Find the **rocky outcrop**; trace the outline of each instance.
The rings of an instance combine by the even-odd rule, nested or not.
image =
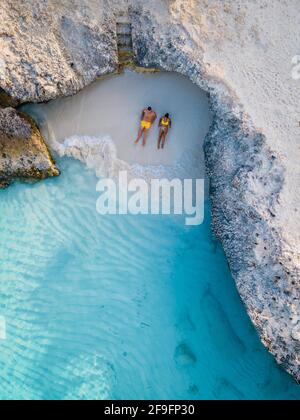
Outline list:
[[[273,221],[278,211],[277,204],[285,179],[284,167],[278,156],[267,147],[266,140],[263,135],[250,128],[246,115],[241,119],[228,115],[227,118],[215,118],[206,142],[206,152],[207,166],[211,181],[211,194],[213,205],[213,221],[215,233],[221,240],[240,294],[247,308],[249,315],[257,329],[263,342],[279,363],[299,381],[300,377],[299,357],[300,353],[300,340],[294,335],[299,317],[299,271],[295,263],[284,255],[282,243],[282,230],[274,227]]]
[[[40,102],[47,101],[62,95],[73,95],[98,77],[116,70],[118,65],[117,50],[117,45],[114,22],[107,15],[101,1],[64,0],[59,2],[27,0],[20,2],[13,0],[1,1],[0,14],[0,86],[15,100],[19,102]]]
[[[214,69],[211,73],[204,63],[202,49],[192,50],[188,42],[190,39],[183,28],[179,26],[162,30],[158,22],[147,14],[134,13],[133,36],[136,56],[139,63],[147,67],[158,67],[165,70],[182,73],[208,92],[214,121],[206,140],[205,148],[207,169],[211,182],[211,195],[213,207],[213,225],[215,233],[222,242],[233,276],[251,319],[260,334],[261,340],[282,366],[293,375],[296,380],[300,382],[300,344],[299,337],[300,303],[300,275],[297,255],[288,253],[284,250],[283,227],[273,222],[280,217],[279,203],[283,188],[288,179],[286,175],[285,163],[277,153],[268,146],[267,139],[254,125],[234,91]]]
[[[58,176],[59,172],[35,123],[27,116],[18,112],[12,108],[0,109],[0,188],[6,188],[13,180],[17,179],[29,181],[34,181],[43,179],[54,176]]]
[[[206,141],[207,166],[211,181],[214,228],[223,245],[241,296],[262,340],[278,361],[300,382],[300,237],[299,186],[300,182],[297,108],[300,102],[299,85],[295,86],[287,63],[297,51],[300,41],[298,0],[265,2],[249,0],[224,1],[214,0],[106,0],[24,1],[2,0],[0,14],[0,86],[17,102],[48,100],[63,95],[72,95],[98,77],[117,70],[116,14],[126,9],[131,20],[133,47],[136,59],[140,65],[183,73],[209,93],[214,122]]]

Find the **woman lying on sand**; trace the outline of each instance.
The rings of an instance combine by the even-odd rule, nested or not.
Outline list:
[[[171,128],[172,122],[170,118],[170,115],[167,113],[165,116],[160,119],[159,124],[160,131],[159,132],[158,145],[158,149],[164,149],[164,147],[167,135],[169,131],[169,128]]]

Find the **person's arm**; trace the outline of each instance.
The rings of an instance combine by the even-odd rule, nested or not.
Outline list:
[[[159,121],[159,122],[158,126],[161,127],[162,125],[162,117]]]
[[[142,112],[141,119],[141,121],[144,119],[145,111],[144,109]]]
[[[172,121],[171,118],[169,123],[170,129],[172,126]]]

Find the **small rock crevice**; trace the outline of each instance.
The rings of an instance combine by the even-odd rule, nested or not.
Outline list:
[[[116,24],[116,30],[118,50],[118,57],[120,66],[124,66],[128,65],[132,63],[134,58],[133,50],[132,31],[132,24],[129,17],[125,14],[118,16]]]

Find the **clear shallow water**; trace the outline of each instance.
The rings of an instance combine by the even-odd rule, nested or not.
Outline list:
[[[180,218],[166,217],[100,216],[95,212],[97,178],[87,168],[74,160],[64,160],[59,163],[64,172],[60,178],[32,186],[18,184],[6,191],[0,191],[0,314],[7,319],[7,340],[0,340],[0,398],[64,399],[75,398],[111,398],[240,399],[244,398],[265,399],[300,399],[300,389],[277,365],[261,345],[238,297],[221,248],[211,235],[208,205],[205,224],[197,228],[186,228]]]

